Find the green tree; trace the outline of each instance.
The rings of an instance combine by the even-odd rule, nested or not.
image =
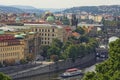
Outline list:
[[[21,58],[20,63],[23,64],[27,63],[27,60],[23,59],[22,60]]]
[[[76,45],[71,45],[66,49],[64,54],[67,56],[65,57],[72,58],[73,61],[75,61],[75,60],[78,56],[78,51],[79,53],[78,48]]]
[[[72,42],[68,41],[64,43],[62,47],[63,53],[66,48],[67,50],[67,46],[68,48],[71,44],[72,46]]]
[[[59,59],[58,55],[52,55],[51,54],[50,59],[55,62],[59,60]]]
[[[41,57],[42,55],[45,61],[45,58],[47,58],[48,54],[47,55],[48,49],[51,47],[47,45],[45,45],[41,47],[42,50]]]
[[[47,51],[49,57],[49,59],[51,55],[56,55],[60,56],[60,48],[59,48],[55,46],[52,46],[48,49],[48,53]]]
[[[111,21],[105,20],[104,22],[104,26],[118,26],[119,22],[114,20],[115,21]]]
[[[93,72],[87,72],[84,77],[84,80],[97,80],[95,78],[95,73]],[[93,79],[91,79],[91,78],[92,78]]]
[[[63,44],[60,40],[55,38],[55,40],[54,38],[51,45],[54,46],[59,47],[57,48],[62,48]]]
[[[84,76],[83,80],[120,80],[120,39],[117,40],[113,42],[111,42],[109,46],[110,46],[109,53],[109,59],[108,59],[100,64],[99,63],[96,67],[96,71],[95,69],[96,72],[88,73]]]
[[[78,56],[81,57],[85,56],[86,51],[85,50],[85,45],[81,44],[79,44],[78,46],[77,44],[78,50]]]
[[[82,36],[79,38],[79,42],[83,43],[82,42],[88,43],[89,39],[87,36]]]
[[[68,18],[64,16],[61,20],[64,25],[70,25],[70,22]]]
[[[12,80],[10,77],[0,72],[0,80]]]
[[[82,27],[78,26],[76,30],[74,31],[77,32],[82,35],[86,32],[84,30]]]

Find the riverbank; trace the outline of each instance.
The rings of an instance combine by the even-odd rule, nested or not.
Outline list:
[[[26,70],[20,71],[15,73],[9,74],[14,80],[17,80],[18,78],[29,77],[31,76],[44,74],[53,72],[63,70],[74,67],[80,67],[82,69],[89,66],[93,65],[95,62],[95,55],[94,54],[90,54],[82,58],[78,58],[73,64],[72,60],[69,59],[65,61],[60,61],[55,63],[45,64],[47,65],[44,64],[36,67],[30,68]]]

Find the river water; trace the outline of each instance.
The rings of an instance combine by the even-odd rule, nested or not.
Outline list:
[[[67,78],[61,79],[63,78],[59,78],[59,75],[63,73],[65,71],[58,71],[60,72],[55,72],[46,74],[33,76],[25,78],[19,79],[16,80],[81,80],[82,76],[78,76]],[[94,71],[95,69],[95,65],[93,65],[91,66],[84,69],[83,68],[83,72],[85,72],[85,73],[89,71]]]

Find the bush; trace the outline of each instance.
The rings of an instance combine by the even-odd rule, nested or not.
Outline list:
[[[21,59],[20,62],[20,64],[26,64],[27,62],[27,60],[23,59]]]
[[[0,73],[0,80],[12,80],[10,77],[2,73]]]
[[[59,60],[58,56],[56,55],[52,55],[51,54],[50,59],[55,62]]]

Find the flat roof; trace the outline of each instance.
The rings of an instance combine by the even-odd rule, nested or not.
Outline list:
[[[7,26],[0,27],[0,29],[2,29],[6,31],[7,30],[13,31],[21,29],[29,29],[33,27],[51,27],[62,28],[64,27],[60,25],[56,25],[52,24],[54,25],[48,24],[25,24],[22,26],[11,26],[7,25]]]
[[[91,24],[83,23],[79,23],[78,26],[103,26],[103,24]]]

